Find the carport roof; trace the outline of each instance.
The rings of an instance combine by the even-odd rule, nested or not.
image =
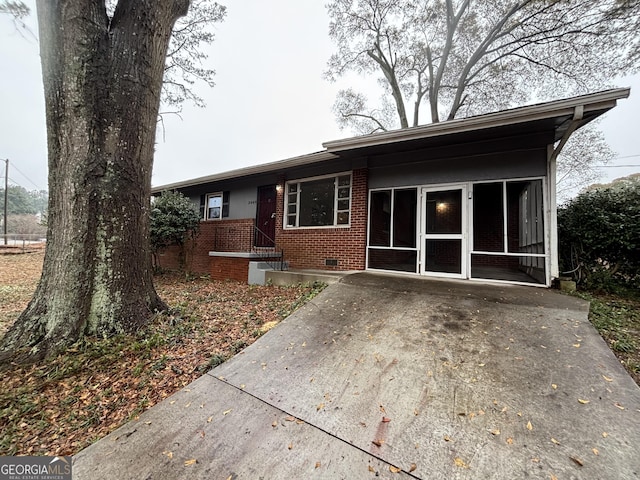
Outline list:
[[[456,119],[443,122],[325,142],[323,146],[325,150],[300,156],[160,186],[152,188],[152,193],[195,186],[215,182],[282,171],[296,167],[314,164],[338,158],[389,152],[396,149],[404,150],[435,145],[458,143],[472,141],[478,138],[495,138],[518,134],[540,132],[554,132],[554,142],[562,138],[575,120],[579,128],[616,106],[617,100],[627,98],[630,93],[630,88],[620,88],[564,99],[558,100],[460,119]]]

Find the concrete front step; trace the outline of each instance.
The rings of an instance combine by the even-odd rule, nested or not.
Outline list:
[[[287,270],[289,266],[288,262],[279,260],[275,260],[270,262],[260,261],[253,261],[249,262],[248,283],[252,285],[263,285],[267,283],[267,273],[274,271]]]
[[[349,274],[350,272],[316,271],[318,270],[289,270],[287,271],[270,271],[266,272],[266,281],[268,281],[275,285],[290,285],[300,283],[307,283],[320,282],[330,284],[336,283],[345,275]]]

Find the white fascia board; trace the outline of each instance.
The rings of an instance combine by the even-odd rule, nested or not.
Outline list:
[[[619,88],[596,93],[501,111],[467,118],[457,119],[405,129],[389,131],[345,139],[331,141],[323,143],[328,152],[338,152],[346,150],[447,135],[510,125],[568,115],[572,116],[577,106],[583,106],[585,113],[593,111],[607,110],[615,107],[617,100],[629,97],[630,88]]]

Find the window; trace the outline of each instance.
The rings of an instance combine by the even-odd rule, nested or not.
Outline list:
[[[222,218],[222,194],[207,194],[206,211],[206,218],[209,220],[218,219]]]
[[[205,220],[218,220],[229,216],[229,192],[220,192],[204,195],[201,198],[201,214]]]
[[[369,231],[368,268],[386,270],[411,272],[416,273],[418,252],[416,247],[417,229],[417,188],[408,188],[406,189],[393,189],[370,191],[369,214]]]
[[[547,270],[544,223],[544,202],[543,181],[540,179],[520,180],[477,183],[473,185],[473,249],[471,253],[471,277],[541,284],[546,284],[548,275]]]
[[[300,227],[344,226],[350,225],[351,187],[351,174],[338,175],[340,176],[321,177],[286,183],[285,212],[285,227],[289,228]]]

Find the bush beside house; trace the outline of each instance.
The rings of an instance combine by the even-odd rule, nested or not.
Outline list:
[[[181,269],[185,269],[187,254],[185,246],[189,240],[194,240],[198,233],[200,221],[200,216],[189,199],[179,192],[166,191],[153,200],[150,217],[150,238],[153,254],[153,264],[155,269],[161,269],[159,252],[165,249],[169,250],[173,260],[172,265],[178,264]]]
[[[576,197],[558,210],[558,228],[560,264],[561,272],[572,275],[578,282],[590,289],[612,290],[619,286],[640,287],[640,175],[636,174],[616,181],[607,185],[597,185]]]

